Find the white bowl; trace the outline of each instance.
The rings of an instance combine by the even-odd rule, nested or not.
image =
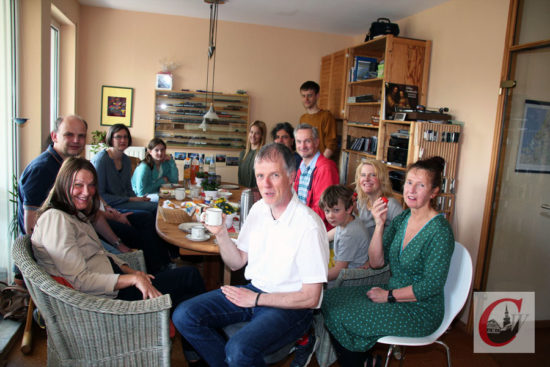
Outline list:
[[[223,191],[218,191],[218,196],[221,197],[225,198],[226,200],[233,195],[232,194],[231,192]]]
[[[205,195],[206,198],[207,196],[211,198],[212,199],[216,199],[218,196],[218,192],[214,190],[211,191],[210,190],[204,191]]]

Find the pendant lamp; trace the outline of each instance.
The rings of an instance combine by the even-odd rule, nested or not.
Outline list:
[[[209,42],[207,58],[207,71],[205,95],[205,108],[209,105],[209,109],[203,117],[203,121],[199,127],[205,132],[207,128],[207,121],[220,119],[219,118],[215,111],[213,103],[214,99],[213,95],[214,91],[215,73],[216,55],[217,27],[218,19],[218,4],[225,4],[225,0],[204,0],[205,3],[210,4],[209,38]],[[210,69],[210,63],[212,63],[212,84],[210,90],[210,102],[209,99],[209,91]]]

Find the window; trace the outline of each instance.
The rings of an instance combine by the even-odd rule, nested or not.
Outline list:
[[[54,126],[55,121],[59,115],[59,50],[59,37],[60,33],[59,31],[59,27],[51,25],[51,44],[50,77],[50,131],[52,131]]]

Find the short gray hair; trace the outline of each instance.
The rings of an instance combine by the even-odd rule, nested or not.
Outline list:
[[[287,172],[290,176],[296,172],[296,161],[294,156],[292,152],[285,145],[276,143],[272,143],[262,147],[256,155],[254,162],[254,166],[260,162],[265,160],[274,162],[281,158],[282,158]]]
[[[310,130],[312,131],[312,135],[314,139],[319,139],[319,133],[317,128],[309,124],[305,123],[301,123],[295,128],[294,133],[296,136],[297,131],[302,130]]]

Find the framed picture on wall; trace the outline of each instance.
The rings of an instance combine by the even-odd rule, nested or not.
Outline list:
[[[120,123],[131,128],[132,124],[133,92],[133,88],[109,86],[102,86],[101,109],[101,125],[108,125],[108,126]]]
[[[171,90],[172,88],[172,81],[173,81],[171,73],[158,73],[156,76],[156,89],[161,90]]]
[[[525,99],[525,105],[524,116],[522,122],[521,134],[519,142],[515,171],[518,172],[543,173],[550,173],[550,152],[548,148],[550,141],[550,102]]]

